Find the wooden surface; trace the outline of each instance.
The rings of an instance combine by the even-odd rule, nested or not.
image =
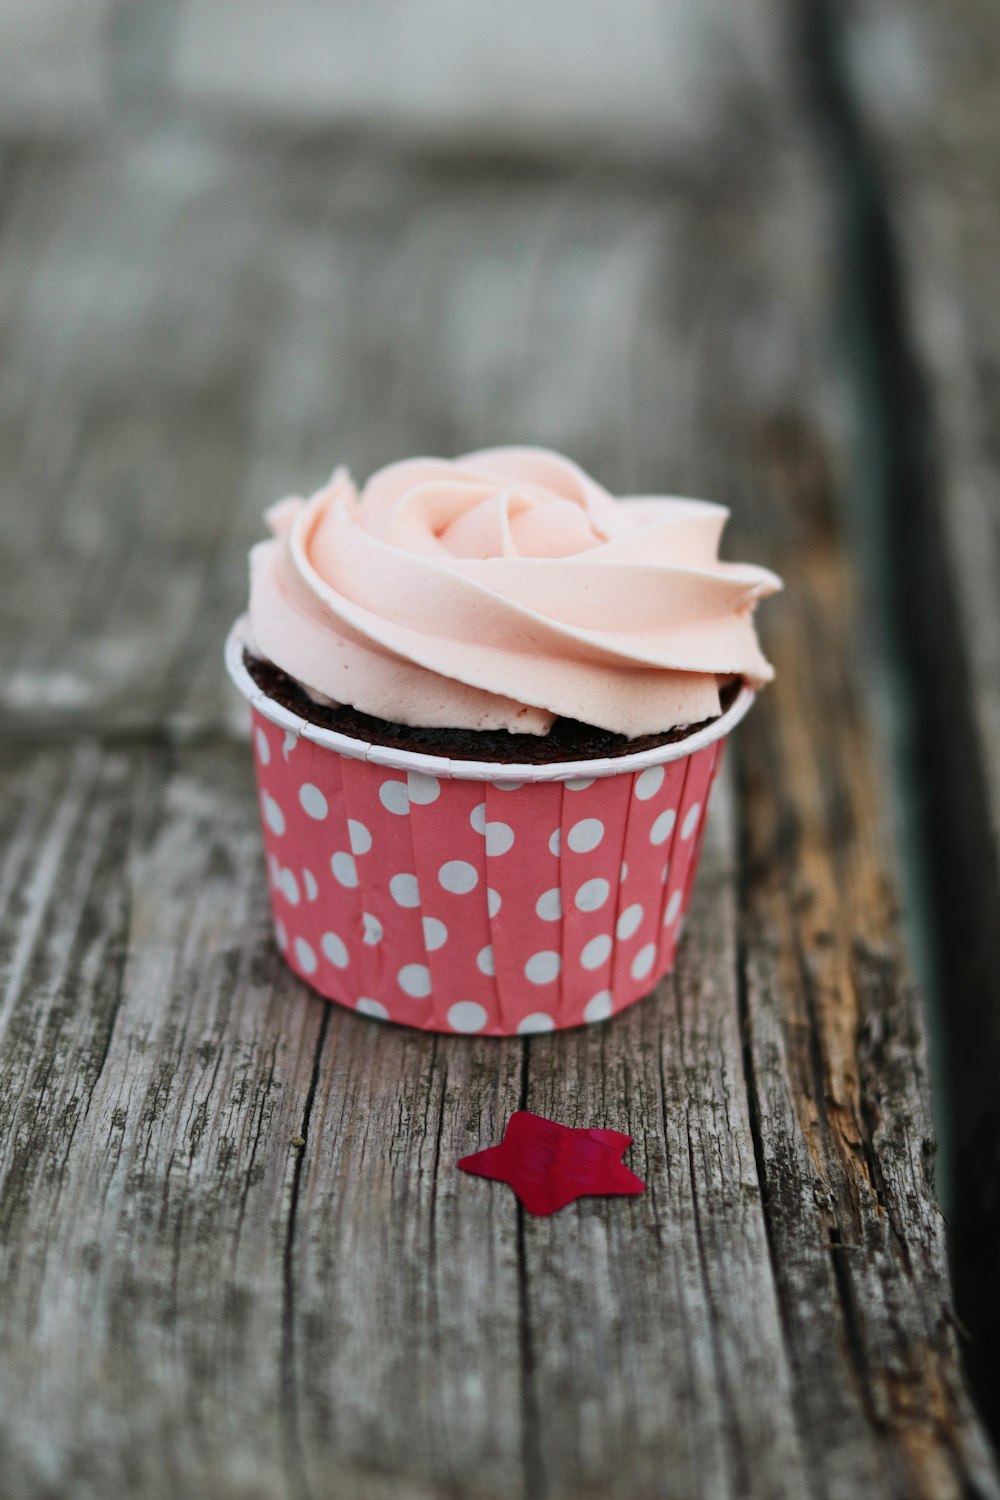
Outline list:
[[[996,1000],[1000,965],[1000,511],[1000,459],[996,439],[996,386],[1000,325],[995,248],[1000,234],[1000,155],[995,124],[995,60],[1000,42],[1000,16],[984,0],[964,0],[946,9],[927,3],[900,5],[888,0],[858,0],[847,9],[843,61],[857,103],[859,144],[885,201],[888,279],[900,298],[898,317],[877,330],[881,360],[894,367],[910,411],[889,411],[889,457],[897,475],[895,513],[908,544],[902,554],[900,617],[916,657],[911,667],[920,682],[915,719],[926,816],[928,882],[941,924],[939,972],[947,1023],[942,1026],[942,1080],[949,1100],[952,1255],[960,1313],[970,1326],[969,1351],[980,1395],[995,1430],[1000,1429],[1000,1303],[993,1288],[1000,1247],[1000,1011]]]
[[[420,5],[472,71],[444,98],[428,84],[393,8],[385,47],[346,6],[293,6],[279,47],[260,7],[108,5],[103,27],[63,0],[42,26],[26,0],[6,0],[0,18],[19,46],[44,40],[47,66],[0,93],[0,439],[3,455],[0,668],[0,1492],[23,1498],[204,1495],[213,1500],[435,1500],[462,1496],[540,1500],[998,1496],[997,1469],[962,1376],[934,1178],[923,1016],[900,938],[899,881],[888,848],[887,765],[870,707],[870,614],[845,521],[851,469],[828,338],[840,291],[835,195],[808,119],[800,34],[780,7],[641,7],[633,34],[601,44],[608,67],[584,100],[602,8],[519,5],[494,66],[474,6]],[[675,976],[611,1025],[506,1043],[413,1036],[325,1006],[292,978],[272,946],[243,715],[223,684],[220,640],[245,595],[245,553],[266,503],[346,460],[359,475],[399,455],[529,439],[567,449],[613,489],[670,489],[726,499],[736,511],[731,549],[783,571],[789,586],[763,623],[779,677],[741,731],[714,807],[698,891]],[[456,1158],[494,1142],[517,1106],[634,1135],[629,1162],[649,1184],[640,1199],[583,1201],[548,1221],[524,1218],[507,1190],[455,1172]],[[315,28],[374,75],[357,97],[322,81]],[[551,74],[541,44],[581,35]],[[496,100],[533,96],[530,120]]]

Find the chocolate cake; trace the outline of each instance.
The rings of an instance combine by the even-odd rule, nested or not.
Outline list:
[[[316,726],[391,748],[454,759],[511,764],[540,764],[614,757],[640,752],[683,740],[712,721],[672,728],[658,735],[644,735],[633,739],[567,718],[557,718],[547,735],[434,727],[416,727],[387,721],[346,706],[326,706],[315,702],[293,678],[272,663],[244,651],[244,664],[256,684],[268,697]],[[742,680],[733,677],[722,685],[720,695],[723,713],[730,707],[739,692]]]

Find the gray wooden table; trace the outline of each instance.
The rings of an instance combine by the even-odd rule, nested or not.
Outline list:
[[[595,0],[414,0],[407,6],[249,0],[0,0],[0,1181],[0,1494],[21,1500],[204,1495],[217,1500],[599,1500],[1000,1496],[988,1426],[997,1416],[990,1268],[1000,1252],[997,973],[1000,495],[988,410],[997,356],[995,138],[985,123],[998,19],[978,0],[599,5]],[[359,476],[396,457],[524,439],[568,450],[613,489],[698,493],[733,505],[732,550],[782,571],[789,586],[762,622],[779,677],[740,732],[714,805],[698,891],[675,976],[610,1025],[507,1042],[412,1036],[324,1005],[282,967],[270,931],[244,715],[224,683],[220,643],[245,594],[245,555],[267,503],[346,461]],[[525,1218],[507,1189],[458,1174],[455,1160],[495,1141],[515,1108],[630,1132],[642,1198],[582,1201],[548,1221]],[[955,1228],[949,1246],[936,1198],[924,1007],[913,958],[929,983]]]

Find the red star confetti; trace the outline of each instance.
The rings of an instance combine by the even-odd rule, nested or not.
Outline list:
[[[465,1172],[509,1184],[527,1211],[536,1216],[548,1216],[582,1196],[637,1195],[645,1191],[645,1183],[620,1161],[633,1137],[616,1131],[596,1128],[571,1128],[528,1111],[517,1111],[510,1117],[502,1143],[461,1159],[456,1165]]]

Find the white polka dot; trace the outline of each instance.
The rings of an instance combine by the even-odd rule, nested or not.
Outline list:
[[[348,819],[348,828],[351,850],[354,855],[363,855],[370,851],[372,844],[372,836],[366,825],[355,819]]]
[[[362,918],[364,929],[364,941],[366,945],[372,946],[378,944],[382,939],[384,932],[382,922],[375,915],[363,911]]]
[[[407,777],[407,787],[410,804],[426,805],[434,802],[440,794],[440,783],[435,776],[418,772],[408,772]]]
[[[610,885],[608,881],[598,876],[582,883],[578,889],[574,898],[577,909],[584,912],[591,912],[599,910],[607,900],[610,893]]]
[[[348,951],[342,939],[335,933],[328,931],[323,934],[321,941],[322,950],[325,956],[332,965],[342,969],[347,967],[349,960]]]
[[[552,834],[548,841],[548,846],[551,853],[555,856],[559,856],[561,849],[561,831],[558,827]]]
[[[500,895],[495,889],[488,888],[487,893],[487,897],[488,913],[491,918],[496,916],[500,909],[502,903]]]
[[[476,960],[476,965],[480,972],[489,977],[495,976],[495,963],[492,945],[486,945],[478,954]]]
[[[293,905],[298,905],[300,900],[298,884],[292,869],[281,869],[278,879],[278,885],[287,900]]]
[[[315,952],[309,943],[303,937],[296,937],[294,943],[294,953],[299,966],[307,973],[311,974],[317,969],[318,962]]]
[[[332,872],[340,884],[348,888],[355,888],[359,884],[356,864],[353,856],[343,851],[338,851],[332,856],[331,863]]]
[[[612,1014],[613,1004],[611,992],[607,990],[603,990],[591,998],[584,1007],[583,1018],[588,1023],[593,1023],[605,1020]]]
[[[531,983],[539,985],[549,983],[558,976],[561,966],[561,961],[559,953],[552,950],[538,952],[531,956],[525,966],[525,976]]]
[[[679,912],[682,901],[682,891],[680,887],[673,891],[668,901],[664,918],[664,924],[669,925],[674,922]]]
[[[539,918],[545,921],[556,921],[562,916],[561,890],[557,886],[544,891],[536,902],[535,909]]]
[[[438,875],[439,881],[443,888],[454,894],[464,894],[472,890],[478,882],[478,874],[473,864],[460,860],[452,860],[444,863],[440,868]]]
[[[269,873],[269,877],[271,885],[277,888],[280,883],[281,867],[279,862],[273,853],[268,853],[267,860]]]
[[[689,809],[684,819],[681,830],[681,836],[683,840],[687,840],[691,838],[698,824],[701,811],[701,804],[696,802]]]
[[[656,955],[656,944],[647,942],[636,954],[631,965],[631,971],[633,978],[640,980],[646,978],[652,970]]]
[[[587,969],[595,969],[605,962],[612,950],[612,938],[606,934],[599,934],[588,941],[581,952],[580,961],[583,967]]]
[[[397,978],[400,988],[408,995],[414,998],[423,998],[431,993],[431,978],[429,969],[425,965],[413,963],[403,966],[399,971]]]
[[[654,845],[662,845],[670,835],[676,821],[676,813],[674,809],[668,808],[661,812],[653,822],[650,832],[650,842]]]
[[[270,749],[267,737],[262,727],[258,726],[255,734],[257,752],[258,758],[263,765],[268,765],[270,761]]]
[[[669,860],[664,863],[660,876],[661,884],[666,884],[669,878],[670,868],[670,862]]]
[[[542,1012],[536,1012],[525,1017],[517,1024],[517,1033],[523,1035],[536,1034],[551,1031],[555,1028],[555,1022],[549,1014]]]
[[[472,1033],[480,1031],[486,1023],[487,1013],[483,1006],[471,1001],[461,1001],[454,1004],[450,1007],[447,1015],[448,1023],[453,1030],[463,1033]]]
[[[564,783],[567,790],[574,791],[585,790],[594,784],[594,778],[571,778]]]
[[[492,783],[495,790],[503,792],[510,792],[518,790],[526,784],[522,781],[504,781],[502,782],[496,782]]]
[[[627,879],[628,873],[628,867],[627,863],[623,861],[620,868],[620,879],[623,883]]]
[[[284,834],[286,826],[285,817],[278,803],[265,791],[262,796],[263,811],[266,822],[272,831],[279,836]]]
[[[428,952],[436,951],[444,945],[448,937],[447,929],[444,923],[435,917],[424,917],[422,922],[425,946]]]
[[[297,747],[298,741],[297,735],[294,731],[286,730],[284,737],[282,749],[283,758],[287,761],[290,754]]]
[[[400,873],[391,878],[389,884],[390,892],[395,902],[403,908],[414,908],[420,905],[420,895],[417,877],[411,873]]]
[[[386,1022],[389,1018],[389,1012],[383,1004],[371,998],[362,997],[357,1000],[356,1008],[359,1013],[368,1017]]]
[[[584,853],[592,851],[600,844],[605,832],[603,823],[598,818],[586,818],[573,825],[568,834],[568,846],[574,853]]]
[[[499,821],[492,821],[486,824],[485,833],[487,855],[493,857],[502,855],[510,850],[514,843],[514,833],[512,828],[506,823]]]
[[[280,919],[275,922],[274,928],[276,941],[280,950],[286,952],[288,945],[288,938],[287,931],[283,922]]]
[[[640,926],[644,914],[642,904],[634,903],[621,912],[616,925],[616,934],[619,939],[627,939],[633,936]]]
[[[637,776],[634,787],[634,794],[640,800],[648,800],[654,796],[662,784],[666,773],[662,765],[648,767]]]
[[[470,823],[474,831],[483,836],[486,830],[486,805],[483,801],[475,807],[470,815]]]
[[[406,815],[409,810],[409,798],[406,783],[398,780],[386,780],[379,788],[379,798],[386,810],[398,815]]]
[[[311,902],[316,900],[318,895],[318,884],[311,870],[304,868],[302,873],[307,899]]]
[[[326,797],[314,784],[306,782],[302,784],[299,790],[299,799],[302,807],[308,816],[318,821],[326,818],[328,814],[328,805]]]

